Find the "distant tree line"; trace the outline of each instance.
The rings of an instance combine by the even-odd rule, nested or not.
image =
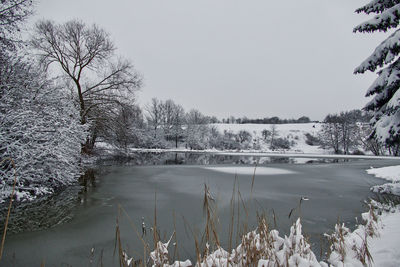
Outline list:
[[[222,119],[222,123],[227,123],[248,124],[281,124],[302,123],[308,123],[312,122],[309,117],[303,116],[297,119],[282,119],[276,116],[270,118],[268,117],[260,119],[261,118],[254,119],[250,119],[246,117],[238,118],[236,118],[232,116],[230,116],[230,117]]]
[[[216,118],[202,114],[199,110],[193,109],[187,111],[180,105],[170,99],[164,101],[154,97],[143,109],[133,105],[121,107],[117,113],[115,125],[104,130],[98,132],[98,141],[103,141],[108,144],[112,144],[121,153],[129,152],[129,148],[182,148],[199,150],[206,149],[232,150],[253,149],[258,150],[262,147],[274,150],[285,149],[289,149],[295,144],[294,140],[287,137],[279,137],[276,125],[272,124],[269,128],[262,131],[261,135],[244,130],[238,132],[226,131],[221,132],[214,123],[219,122]]]

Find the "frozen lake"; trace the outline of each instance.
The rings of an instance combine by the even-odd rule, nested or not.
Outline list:
[[[375,160],[359,160],[350,162],[307,164],[284,164],[270,163],[257,166],[253,192],[251,188],[254,166],[229,164],[214,165],[101,166],[96,172],[96,179],[89,181],[86,190],[69,189],[70,193],[64,192],[45,203],[44,207],[40,207],[35,218],[21,219],[29,228],[29,224],[36,224],[39,230],[16,233],[7,236],[3,258],[0,266],[39,266],[43,262],[48,266],[96,266],[102,257],[103,266],[112,266],[117,264],[117,256],[113,257],[117,208],[119,204],[126,210],[140,235],[143,216],[147,227],[147,235],[143,237],[152,246],[152,235],[149,228],[152,226],[155,206],[157,210],[157,221],[161,236],[168,239],[174,230],[174,222],[177,232],[179,259],[193,259],[195,254],[193,233],[200,233],[204,230],[205,218],[203,214],[202,203],[205,182],[209,187],[218,207],[219,224],[218,228],[223,248],[228,249],[228,230],[231,219],[230,204],[235,178],[249,216],[247,219],[241,203],[240,212],[241,221],[247,223],[249,231],[256,226],[256,212],[264,213],[268,216],[270,225],[273,229],[272,210],[276,213],[276,228],[283,233],[287,233],[292,222],[301,214],[303,229],[313,244],[315,255],[319,254],[321,244],[320,238],[323,233],[331,230],[338,220],[354,225],[358,216],[366,209],[362,202],[373,195],[369,192],[370,185],[384,183],[365,172],[370,166],[377,167],[394,165],[393,161]],[[126,216],[121,216],[120,221],[122,244],[135,259],[143,258],[143,246],[134,229]],[[303,201],[301,208],[294,211],[292,217],[288,218],[289,212],[298,205],[301,197],[307,197],[309,201]],[[30,215],[29,208],[21,208],[21,217]],[[59,223],[47,229],[40,229],[42,224],[48,226],[55,223]],[[45,223],[55,216],[58,217],[51,223]],[[236,245],[236,235],[233,239]]]

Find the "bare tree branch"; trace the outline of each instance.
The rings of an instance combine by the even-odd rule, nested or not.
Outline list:
[[[114,54],[115,48],[108,33],[95,25],[89,26],[80,21],[73,20],[63,24],[56,24],[50,21],[41,21],[36,24],[34,37],[32,37],[31,44],[36,51],[41,63],[48,70],[50,65],[58,66],[60,71],[70,79],[75,89],[76,95],[79,100],[81,119],[81,123],[84,124],[88,121],[100,120],[102,116],[110,110],[126,102],[132,101],[136,89],[140,88],[141,84],[141,77],[134,69],[132,65],[129,61],[120,59],[115,59]],[[95,109],[103,109],[103,112],[94,112]]]

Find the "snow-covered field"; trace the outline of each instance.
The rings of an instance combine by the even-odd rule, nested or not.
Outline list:
[[[321,154],[333,154],[331,150],[322,148],[317,145],[313,146],[306,144],[306,133],[316,137],[321,129],[322,125],[321,123],[299,123],[297,124],[273,124],[276,128],[276,138],[284,138],[293,143],[290,149],[285,150],[281,149],[273,151],[298,153]],[[272,152],[270,145],[270,141],[263,141],[262,131],[265,130],[271,131],[272,124],[231,124],[216,123],[208,125],[217,129],[222,134],[226,131],[236,134],[243,130],[249,132],[252,136],[252,140],[258,140],[261,148],[256,151],[268,152]],[[96,148],[106,151],[111,151],[115,149],[114,146],[105,142],[96,142]],[[187,149],[183,143],[178,149],[186,151]],[[133,150],[140,150],[140,148],[132,149]]]
[[[322,125],[321,123],[299,123],[297,124],[275,124],[277,137],[286,138],[290,141],[294,141],[295,145],[288,151],[299,153],[326,154],[331,152],[318,146],[311,146],[306,143],[306,134],[308,133],[316,137],[321,129]],[[237,133],[242,130],[248,131],[252,135],[253,139],[256,138],[263,139],[262,135],[262,131],[265,130],[271,131],[272,124],[226,124],[219,123],[210,125],[215,127],[222,133],[225,131],[230,131],[234,133]],[[261,147],[260,151],[272,151],[269,147],[269,143],[260,142]]]

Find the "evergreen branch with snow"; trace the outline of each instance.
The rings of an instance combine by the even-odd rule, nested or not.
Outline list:
[[[392,34],[376,48],[372,54],[365,60],[354,70],[354,74],[363,73],[368,70],[372,72],[376,71],[376,69],[390,63],[399,55],[400,51],[400,30],[397,30]]]
[[[400,2],[399,0],[372,0],[371,2],[364,6],[355,10],[356,13],[364,13],[368,14],[373,13],[380,13],[384,11],[385,9],[390,8],[396,5]]]
[[[363,73],[369,71],[373,72],[377,71],[378,77],[367,91],[366,96],[369,97],[373,96],[373,99],[367,103],[364,109],[375,112],[371,122],[374,128],[371,136],[379,142],[388,146],[394,156],[400,154],[400,94],[399,90],[400,82],[400,61],[399,57],[400,51],[400,29],[397,29],[385,40],[377,46],[373,53],[354,70],[354,74]],[[358,13],[379,13],[375,17],[355,27],[353,32],[363,32],[386,31],[392,28],[397,28],[400,22],[400,1],[375,0],[355,11]]]
[[[388,30],[392,28],[396,28],[399,24],[400,18],[400,4],[398,4],[388,9],[377,15],[373,18],[357,26],[352,30],[355,32],[367,32],[382,31],[386,32]]]

